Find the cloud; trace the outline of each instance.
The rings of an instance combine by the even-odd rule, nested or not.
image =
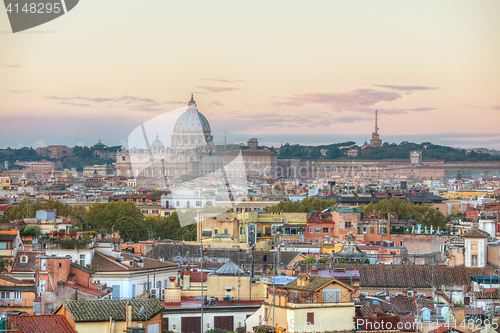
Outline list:
[[[378,112],[382,114],[406,114],[412,111],[417,112],[423,112],[428,111],[435,110],[435,108],[429,107],[417,107],[419,108],[400,109],[378,109]]]
[[[206,93],[211,93],[228,92],[237,90],[241,90],[239,88],[229,87],[214,87],[202,86],[198,86],[198,88],[205,90],[197,93],[203,94]]]
[[[293,114],[284,112],[282,113],[244,114],[237,114],[229,112],[221,119],[217,119],[217,128],[224,129],[230,128],[237,132],[245,131],[245,129],[251,129],[259,131],[262,129],[273,128],[293,127],[306,128],[324,128],[336,124],[354,123],[368,121],[373,121],[373,117],[369,116],[352,116],[332,117],[331,114],[315,114],[315,117],[311,117],[309,113]]]
[[[373,109],[369,107],[381,101],[392,101],[403,97],[398,92],[389,92],[367,89],[358,89],[342,93],[309,93],[286,98],[287,101],[281,102],[276,102],[272,103],[272,106],[280,107],[281,106],[303,106],[309,104],[321,104],[330,106],[337,111],[351,111],[371,113]]]
[[[363,121],[372,121],[373,119],[373,117],[366,117],[350,116],[346,116],[344,117],[339,117],[332,119],[335,121],[333,122],[342,123],[353,123]]]
[[[377,87],[390,89],[392,90],[403,91],[407,94],[410,94],[415,91],[435,90],[440,88],[435,87],[421,86],[414,86],[394,85],[373,85]]]
[[[19,68],[23,67],[19,65],[7,64],[1,64],[0,66],[3,67]]]
[[[470,105],[472,104],[467,103],[465,104],[461,104],[458,106],[473,108],[485,108],[493,110],[500,110],[500,105],[486,106]]]
[[[225,105],[218,101],[213,101],[206,107],[209,108],[214,106],[217,107],[221,107]]]
[[[21,94],[24,93],[30,93],[34,91],[32,90],[11,90],[6,92],[15,93]]]
[[[57,104],[63,104],[89,107],[99,105],[104,105],[108,107],[126,107],[129,111],[138,112],[155,112],[166,111],[161,105],[170,104],[184,104],[184,102],[175,101],[159,102],[153,99],[125,95],[117,98],[97,97],[70,97],[48,96],[42,98],[58,101],[62,101]]]
[[[33,146],[34,147],[45,147],[47,146],[44,140],[37,140]]]
[[[77,106],[86,107],[90,107],[90,104],[81,103],[65,102],[60,102],[57,104],[63,104]]]
[[[231,80],[219,79],[209,78],[205,78],[201,80],[215,81],[218,82],[229,83],[233,84],[239,82],[243,82],[243,80]]]

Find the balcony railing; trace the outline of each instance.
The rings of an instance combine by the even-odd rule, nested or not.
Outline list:
[[[209,296],[203,295],[203,305],[206,306],[214,306],[212,307],[223,306],[246,305],[251,304],[259,304],[265,299],[265,295],[255,294],[251,295],[247,294],[240,295],[234,295],[234,297],[226,297],[229,295]],[[171,297],[160,297],[160,300],[164,302],[167,307],[171,304],[172,305],[179,306],[179,302],[181,307],[197,307],[201,306],[202,301],[201,296],[197,296],[188,298],[181,298],[177,296]]]
[[[33,301],[29,301],[21,299],[0,299],[0,307],[32,307],[33,305]]]
[[[341,303],[352,302],[351,292],[335,292],[331,293],[327,292],[318,294],[314,293],[304,292],[293,292],[287,295],[287,299],[288,303],[300,304],[323,303],[321,304],[330,303]],[[273,297],[273,293],[270,293],[267,298],[267,301],[271,302]]]

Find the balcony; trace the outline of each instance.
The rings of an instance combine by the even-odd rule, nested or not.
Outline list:
[[[339,303],[345,303],[352,302],[352,297],[349,291],[329,293],[299,292],[294,291],[286,292],[279,290],[275,296],[277,298],[279,293],[279,297],[286,297],[286,304],[323,304],[323,305]],[[266,299],[267,303],[271,304],[273,300],[273,294],[271,289]],[[278,300],[276,300],[276,304],[278,304]],[[286,293],[286,296],[283,294]]]
[[[0,299],[0,307],[32,307],[33,305],[33,300],[13,299]]]

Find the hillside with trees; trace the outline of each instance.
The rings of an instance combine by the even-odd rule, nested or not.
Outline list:
[[[296,144],[294,145],[286,144],[281,147],[279,151],[279,157],[289,157],[317,159],[347,159],[346,153],[348,149],[358,149],[360,154],[356,157],[349,157],[349,159],[409,159],[411,151],[417,150],[422,151],[422,156],[423,160],[435,160],[440,159],[447,162],[456,161],[500,161],[500,156],[483,153],[479,153],[451,147],[433,144],[429,142],[425,142],[418,144],[404,141],[399,144],[385,142],[381,147],[377,148],[370,147],[362,150],[352,141],[337,144],[313,146],[307,146]]]

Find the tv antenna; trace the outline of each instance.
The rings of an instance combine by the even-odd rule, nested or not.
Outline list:
[[[227,131],[223,130],[220,130],[226,134],[222,137],[224,137],[224,151],[226,151],[226,147],[227,137],[232,134]]]

